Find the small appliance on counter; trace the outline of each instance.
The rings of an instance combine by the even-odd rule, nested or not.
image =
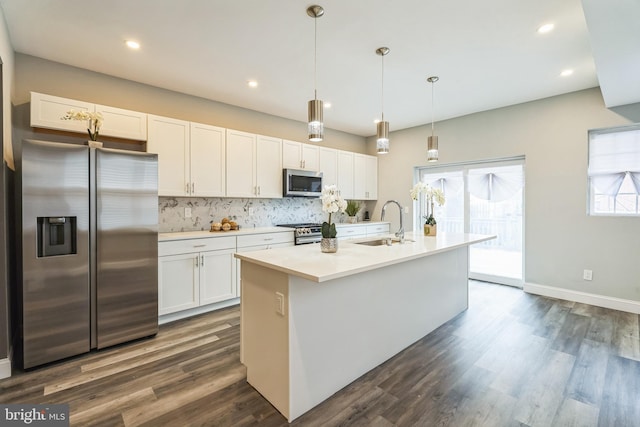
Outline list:
[[[370,221],[369,211],[365,211],[364,216],[363,222],[364,221]]]
[[[156,334],[158,330],[158,199],[157,182],[158,170],[156,154],[88,147],[81,145],[24,140],[16,171],[16,283],[13,320],[16,324],[14,336],[15,360],[19,366],[26,369],[89,351]]]

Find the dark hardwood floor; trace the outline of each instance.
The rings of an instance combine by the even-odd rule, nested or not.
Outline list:
[[[468,310],[354,382],[292,423],[298,426],[640,426],[640,319],[638,315],[526,294],[517,289],[471,281],[470,306]],[[245,368],[239,363],[239,308],[235,307],[162,326],[157,337],[78,357],[28,372],[20,372],[0,382],[0,403],[70,403],[71,425],[112,426],[185,426],[200,425],[223,426],[287,426],[286,420],[246,382]]]

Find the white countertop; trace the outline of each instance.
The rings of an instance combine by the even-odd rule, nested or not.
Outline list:
[[[354,242],[372,240],[381,237],[370,237],[354,240],[344,240],[339,242],[337,253],[322,253],[318,244],[312,244],[235,254],[235,258],[267,267],[292,275],[298,276],[316,282],[322,282],[431,255],[468,245],[494,239],[495,235],[484,235],[440,232],[436,237],[426,237],[420,232],[407,232],[404,238],[414,240],[403,244],[395,243],[391,246],[366,246]]]
[[[158,242],[167,241],[218,237],[242,235],[272,233],[285,232],[291,233],[294,228],[271,226],[273,227],[242,227],[238,230],[230,231],[217,231],[219,232],[201,231],[175,232],[163,233],[158,234]]]
[[[272,226],[270,227],[241,227],[240,230],[230,231],[217,231],[219,232],[201,231],[171,232],[161,233],[158,234],[158,241],[167,241],[204,238],[230,236],[240,235],[257,234],[280,232],[291,232],[295,229],[292,228],[276,226]],[[364,221],[353,224],[349,223],[336,223],[336,227],[349,226],[360,226],[384,224],[388,224],[390,222],[372,221]]]

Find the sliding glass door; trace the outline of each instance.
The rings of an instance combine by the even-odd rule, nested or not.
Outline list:
[[[519,158],[501,161],[422,168],[417,172],[420,180],[434,187],[440,188],[444,192],[446,201],[444,205],[436,208],[435,215],[438,222],[438,232],[464,232],[478,234],[496,234],[497,239],[470,246],[470,278],[521,287],[523,282],[524,159]],[[424,203],[421,202],[416,225],[419,225],[424,214]]]

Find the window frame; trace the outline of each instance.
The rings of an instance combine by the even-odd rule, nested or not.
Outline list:
[[[602,193],[596,193],[589,170],[591,162],[592,136],[616,133],[623,133],[633,131],[640,131],[640,123],[632,125],[593,129],[588,131],[587,146],[587,172],[586,176],[587,180],[587,203],[586,210],[588,216],[601,217],[640,217],[640,194],[635,194],[635,212],[617,212],[617,208],[618,204],[617,197],[633,195],[633,193],[619,193],[613,196]],[[595,206],[596,200],[599,196],[611,198],[608,202],[613,206],[612,211],[602,212],[595,212]],[[624,180],[629,179],[629,176],[625,176]]]

